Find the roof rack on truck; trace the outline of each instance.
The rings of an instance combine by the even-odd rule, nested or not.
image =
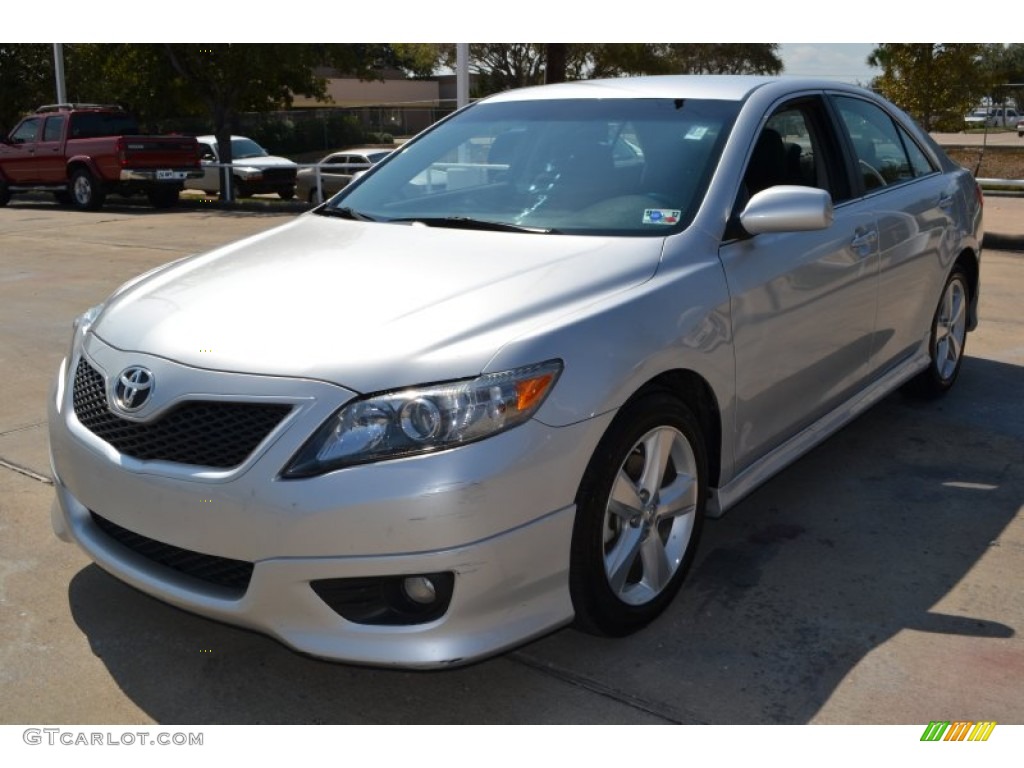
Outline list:
[[[124,111],[120,105],[116,104],[80,103],[58,103],[56,104],[42,105],[36,111],[37,113],[67,111],[82,109],[103,109]]]

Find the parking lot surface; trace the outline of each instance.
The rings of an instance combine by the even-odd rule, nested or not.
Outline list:
[[[0,723],[904,723],[965,719],[1024,724],[1024,600],[1024,407],[1024,331],[1019,298],[1024,286],[1024,253],[989,249],[982,258],[981,328],[969,337],[961,379],[948,398],[924,405],[893,395],[755,492],[721,520],[709,520],[691,577],[664,617],[631,638],[604,641],[567,628],[510,653],[466,668],[428,673],[359,668],[305,658],[265,637],[186,614],[132,590],[90,563],[76,547],[59,542],[51,532],[45,416],[48,387],[66,348],[72,319],[130,277],[170,260],[217,246],[287,221],[293,215],[198,209],[162,211],[112,205],[96,214],[67,211],[47,203],[17,202],[0,211],[0,648]],[[989,203],[1004,246],[1022,242],[1024,199]]]

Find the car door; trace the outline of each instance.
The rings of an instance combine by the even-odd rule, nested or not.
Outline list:
[[[36,157],[37,138],[41,131],[44,119],[40,117],[30,117],[23,120],[9,135],[8,140],[0,149],[2,153],[2,163],[4,174],[9,182],[15,184],[30,184],[40,182],[37,176]]]
[[[36,159],[40,181],[50,184],[57,184],[67,180],[67,170],[65,160],[62,153],[62,143],[67,116],[63,114],[47,116],[43,129],[36,146]]]
[[[877,315],[871,362],[872,375],[880,375],[919,351],[923,338],[930,328],[936,302],[953,258],[953,213],[958,205],[963,205],[954,181],[940,173],[938,167],[906,129],[878,104],[853,96],[833,94],[832,99],[845,138],[856,157],[861,179],[855,180],[878,225],[879,241],[879,286]]]
[[[199,179],[191,179],[186,182],[185,188],[198,189],[210,192],[217,192],[220,188],[220,169],[218,165],[219,161],[216,149],[216,144],[200,141],[199,147],[203,177]]]
[[[847,399],[865,381],[874,328],[877,296],[878,235],[870,208],[851,194],[847,162],[822,95],[783,103],[769,115],[751,151],[737,203],[737,212],[749,196],[774,185],[791,184],[823,188],[832,195],[835,219],[829,227],[816,231],[766,233],[750,236],[740,232],[724,242],[719,253],[730,289],[736,370],[736,463],[739,471]]]

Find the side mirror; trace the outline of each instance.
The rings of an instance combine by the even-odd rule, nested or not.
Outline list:
[[[834,213],[830,195],[822,189],[802,186],[781,185],[768,188],[754,195],[739,215],[740,224],[745,231],[752,235],[763,233],[822,230],[827,228],[833,223]]]

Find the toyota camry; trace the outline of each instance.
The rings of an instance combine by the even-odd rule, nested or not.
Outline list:
[[[182,609],[265,633],[306,654],[364,664],[435,668],[486,657],[568,624],[613,637],[636,631],[656,619],[680,591],[704,524],[890,392],[939,397],[954,384],[978,313],[982,197],[974,180],[897,108],[866,90],[834,82],[774,78],[673,76],[569,83],[502,93],[462,109],[410,141],[326,203],[273,230],[141,275],[79,317],[49,401],[56,530],[120,580]]]

